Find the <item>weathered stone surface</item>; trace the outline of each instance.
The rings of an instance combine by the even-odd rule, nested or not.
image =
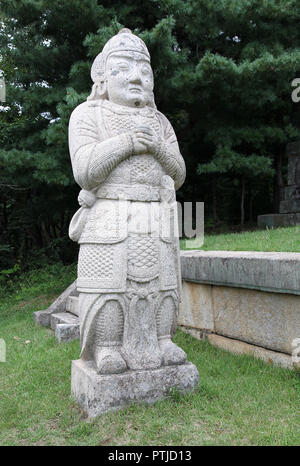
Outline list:
[[[66,302],[66,312],[68,312],[77,316],[79,316],[79,304],[78,302],[79,300],[77,296],[69,296]]]
[[[80,316],[81,359],[94,362],[97,372],[103,376],[113,374],[112,381],[121,373],[130,380],[128,388],[136,391],[136,399],[148,399],[151,389],[145,389],[148,395],[143,395],[144,386],[136,374],[126,372],[145,370],[143,377],[153,379],[153,370],[161,368],[162,373],[177,374],[177,366],[186,363],[186,354],[172,340],[177,321],[181,279],[177,217],[176,190],[183,184],[185,177],[185,164],[180,152],[174,131],[169,121],[156,108],[153,91],[154,84],[149,52],[144,42],[128,29],[123,29],[106,43],[101,53],[95,58],[90,74],[94,83],[91,95],[71,113],[69,127],[69,147],[74,177],[81,189],[78,200],[81,207],[72,219],[69,230],[70,238],[80,244],[77,284],[79,295],[77,311]],[[100,413],[106,395],[107,385],[98,377],[97,397],[92,396],[96,404],[95,410]],[[73,370],[72,387],[82,395],[80,381]],[[127,396],[122,391],[117,394],[114,402],[118,407],[121,399]],[[157,393],[165,393],[164,387],[157,387]],[[85,384],[83,390],[90,390],[90,385]],[[155,383],[164,383],[158,376]]]
[[[95,417],[100,415],[107,411],[119,409],[131,403],[153,403],[167,396],[171,390],[175,388],[184,393],[192,390],[199,384],[199,376],[197,368],[191,363],[187,363],[180,365],[167,366],[156,369],[150,370],[129,371],[119,374],[102,375],[98,374],[93,363],[81,360],[72,361],[72,381],[71,392],[74,399],[78,402],[89,417]]]
[[[300,150],[299,152],[300,145],[300,141],[296,141],[296,142],[288,144],[286,148],[286,153],[288,157],[288,186],[282,187],[280,189],[280,198],[281,200],[279,208],[280,215],[274,214],[260,215],[257,220],[259,227],[267,227],[269,228],[285,226],[291,226],[299,223],[300,211]]]
[[[75,325],[79,325],[79,321],[78,317],[72,314],[66,312],[62,312],[60,313],[56,313],[51,315],[50,321],[50,325],[53,330],[55,330],[57,325],[62,324]]]
[[[280,203],[280,213],[284,214],[285,213],[299,213],[300,211],[300,201],[297,197],[297,199],[293,199],[282,201]]]
[[[206,340],[211,332],[207,330],[203,330],[198,328],[189,327],[188,325],[180,325],[179,323],[179,328],[183,331],[200,340]]]
[[[208,337],[209,342],[213,345],[221,349],[237,354],[244,354],[251,355],[262,360],[267,363],[270,364],[278,365],[284,368],[292,369],[294,366],[291,356],[281,353],[273,351],[260,347],[249,344],[241,341],[228,338],[213,334],[209,334]]]
[[[80,335],[79,321],[78,324],[74,324],[60,323],[56,325],[55,330],[55,336],[58,342],[58,343],[67,342],[68,342],[75,339],[79,339]]]
[[[185,325],[205,331],[214,331],[214,324],[212,304],[212,294],[211,285],[204,285],[183,281],[182,288],[182,298],[179,310],[178,325]]]
[[[283,200],[297,199],[300,200],[300,185],[293,185],[289,186],[286,186],[284,189],[284,198]]]
[[[300,213],[300,153],[299,151],[300,143],[298,140],[297,142],[289,144],[287,146],[286,152],[288,156],[288,186],[284,187],[283,192],[284,192],[284,196],[280,203],[280,207],[279,211],[283,214],[290,213]]]
[[[261,215],[257,217],[257,224],[259,228],[269,228],[269,229],[278,227],[295,226],[295,225],[300,224],[300,213],[289,213],[287,214],[269,214]]]
[[[299,185],[300,182],[299,177],[299,167],[300,155],[297,156],[289,157],[288,166],[288,186],[291,186],[297,184]]]
[[[51,305],[48,309],[34,312],[34,319],[36,324],[44,326],[50,326],[51,315],[57,313],[66,312],[66,305],[67,301],[70,296],[78,295],[76,287],[76,281],[74,281]]]
[[[180,152],[174,131],[168,120],[156,109],[153,91],[153,75],[150,63],[150,55],[144,42],[127,29],[123,29],[106,43],[102,51],[95,59],[90,73],[94,83],[91,95],[72,112],[69,125],[69,146],[74,178],[81,188],[78,200],[81,207],[72,219],[69,230],[70,237],[80,244],[78,266],[77,289],[80,293],[78,307],[80,322],[82,357],[89,360],[94,360],[100,373],[117,373],[128,368],[132,370],[157,368],[166,363],[173,364],[183,363],[186,359],[186,354],[171,341],[178,315],[178,293],[180,286],[180,264],[176,197],[175,190],[181,186],[185,178],[185,164]]]
[[[300,336],[300,314],[299,297],[291,295],[265,292],[219,286],[214,286],[212,291],[215,332],[220,335],[240,340],[269,349],[284,353],[291,354],[292,350],[292,341]]]
[[[300,141],[296,141],[294,142],[288,143],[286,147],[286,155],[287,157],[294,156],[300,156]]]
[[[34,314],[34,318],[37,324],[44,326],[50,326],[54,331],[58,342],[69,341],[79,338],[79,322],[78,297],[78,293],[76,287],[76,281],[68,287],[48,309],[35,312]]]
[[[52,312],[47,309],[46,310],[42,310],[36,311],[33,313],[35,323],[42,326],[49,327],[50,325],[50,319]]]
[[[286,153],[288,157],[288,184],[289,186],[294,185],[300,185],[300,149],[299,151],[300,146],[300,142],[298,140],[297,142],[291,143],[287,145]]]
[[[182,278],[187,281],[198,283],[238,287],[268,291],[279,293],[300,294],[300,253],[236,251],[181,251],[181,258]]]

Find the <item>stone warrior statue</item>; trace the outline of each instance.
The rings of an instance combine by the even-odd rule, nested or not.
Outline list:
[[[91,95],[72,112],[69,128],[69,146],[75,180],[82,189],[78,197],[81,207],[72,220],[69,231],[71,239],[80,243],[77,285],[79,293],[79,305],[81,348],[81,360],[94,361],[98,374],[116,374],[127,370],[154,369],[164,366],[183,364],[186,360],[186,353],[172,342],[177,320],[180,285],[179,241],[176,226],[177,215],[175,193],[185,180],[185,163],[180,153],[175,134],[167,118],[156,109],[153,92],[153,75],[150,63],[150,56],[145,43],[128,29],[123,29],[110,39],[96,58],[91,69],[91,76],[94,83]]]

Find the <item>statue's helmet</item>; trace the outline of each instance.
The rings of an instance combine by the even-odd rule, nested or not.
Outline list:
[[[105,75],[105,70],[107,58],[113,53],[118,52],[138,52],[144,55],[146,59],[150,61],[150,55],[148,50],[144,42],[137,36],[132,33],[130,29],[123,28],[116,35],[109,39],[103,48],[102,52],[98,54],[93,63],[91,70],[91,77],[94,83],[96,83],[103,80]]]

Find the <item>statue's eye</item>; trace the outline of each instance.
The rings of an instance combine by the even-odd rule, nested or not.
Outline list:
[[[122,71],[128,71],[129,69],[129,65],[125,63],[121,63],[118,65],[118,69]]]
[[[141,71],[142,71],[143,74],[150,74],[151,72],[150,68],[147,66],[143,66]]]

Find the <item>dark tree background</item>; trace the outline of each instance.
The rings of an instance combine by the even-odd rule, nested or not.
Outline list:
[[[76,246],[67,238],[68,224],[77,207],[78,188],[73,181],[67,143],[67,131],[69,116],[74,107],[85,100],[91,89],[90,68],[94,58],[101,50],[106,41],[122,27],[129,27],[145,41],[151,54],[156,84],[155,93],[158,109],[166,114],[174,126],[187,167],[187,180],[177,195],[179,201],[205,201],[205,226],[232,225],[255,222],[258,214],[278,211],[281,187],[285,181],[286,172],[285,147],[288,142],[299,139],[300,105],[291,101],[291,81],[300,75],[300,0],[149,0],[142,2],[135,0],[2,0],[0,4],[0,69],[6,82],[7,95],[0,112],[0,269],[16,266],[27,266],[49,260],[74,261]]]

